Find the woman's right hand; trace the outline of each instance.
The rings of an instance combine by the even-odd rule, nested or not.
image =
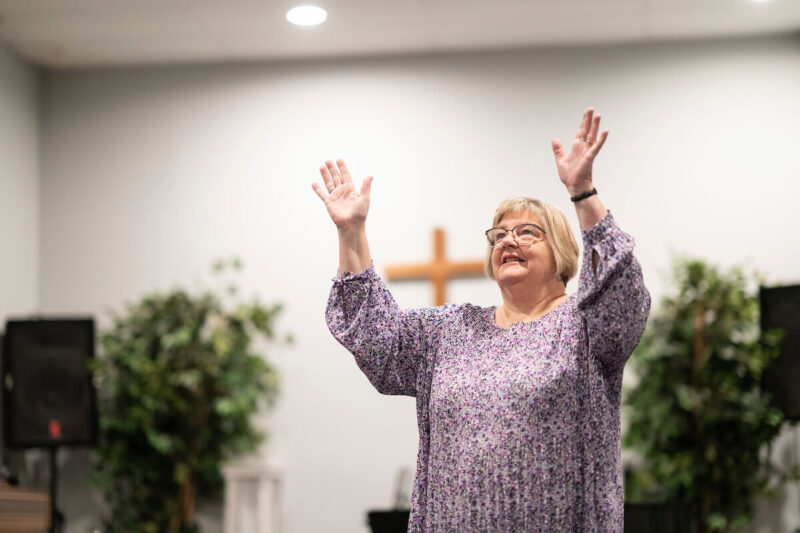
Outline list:
[[[336,165],[331,161],[326,161],[325,165],[320,167],[324,188],[314,181],[312,188],[324,203],[329,215],[341,233],[354,229],[363,228],[368,213],[372,176],[367,177],[362,183],[360,192],[356,190],[349,172],[343,160],[337,158]]]

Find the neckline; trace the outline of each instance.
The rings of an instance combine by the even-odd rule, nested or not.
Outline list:
[[[487,318],[489,323],[495,328],[504,331],[509,331],[516,327],[521,327],[528,324],[535,324],[540,322],[544,319],[554,314],[567,304],[573,299],[574,294],[569,294],[563,302],[549,311],[540,316],[535,319],[527,321],[521,321],[513,322],[509,327],[505,328],[497,324],[495,318],[497,310],[497,306],[492,306],[488,308]]]

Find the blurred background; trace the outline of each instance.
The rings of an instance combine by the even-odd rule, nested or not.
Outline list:
[[[740,264],[763,272],[767,285],[800,283],[798,127],[800,121],[800,3],[795,0],[495,0],[330,0],[315,3],[327,11],[327,20],[313,27],[287,22],[288,1],[0,0],[0,318],[92,316],[100,330],[110,325],[109,313],[149,292],[201,285],[214,259],[238,256],[244,266],[238,278],[241,294],[284,305],[275,327],[292,333],[296,341],[265,349],[282,379],[275,409],[261,409],[253,419],[270,437],[241,461],[279,472],[281,532],[367,532],[366,510],[391,508],[397,500],[399,471],[415,468],[418,436],[414,398],[379,396],[326,328],[323,311],[338,262],[336,230],[310,186],[325,159],[344,158],[358,183],[369,174],[375,177],[367,229],[376,268],[431,260],[433,227],[444,228],[449,260],[482,260],[485,250],[484,232],[499,201],[511,196],[535,196],[562,208],[578,233],[575,213],[556,173],[549,139],[572,140],[584,109],[594,107],[611,133],[595,164],[595,185],[620,226],[632,235],[654,305],[671,290],[669,279],[673,254],[686,254],[726,268]],[[69,533],[101,529],[102,500],[89,481],[91,451],[77,447],[59,452],[58,500]],[[755,519],[743,530],[751,533],[788,532],[800,527],[800,493],[796,483],[784,485],[773,500],[757,498]],[[47,491],[47,454],[34,451],[5,451],[3,459],[30,490]],[[487,279],[464,279],[448,284],[448,301],[492,306],[501,301],[495,283]],[[776,463],[790,469],[799,454],[796,426],[785,424],[770,451]],[[429,282],[389,283],[401,307],[431,305]],[[200,504],[201,531],[223,531],[222,504]]]

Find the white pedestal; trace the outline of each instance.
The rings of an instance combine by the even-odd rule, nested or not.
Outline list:
[[[281,477],[280,473],[276,468],[263,465],[251,465],[243,464],[223,468],[225,488],[224,533],[280,533],[280,491]]]

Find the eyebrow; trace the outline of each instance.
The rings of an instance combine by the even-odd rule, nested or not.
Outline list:
[[[539,226],[539,224],[535,222],[522,222],[518,224],[516,224],[511,228],[507,228],[504,226],[495,226],[491,229],[497,228],[509,230],[520,225],[534,225]]]

